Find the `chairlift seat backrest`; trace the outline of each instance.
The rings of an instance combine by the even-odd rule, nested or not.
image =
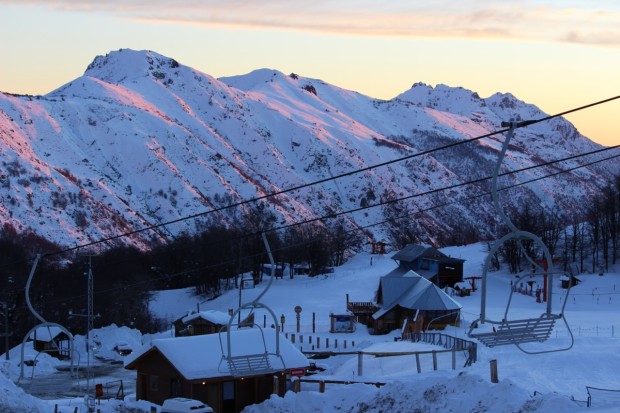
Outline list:
[[[270,362],[268,353],[258,354],[239,356],[231,356],[227,357],[228,366],[232,376],[236,377],[252,375],[269,374],[275,372]]]
[[[475,338],[488,347],[492,347],[504,345],[546,341],[551,335],[551,333],[559,316],[548,316],[544,313],[540,318],[536,318],[517,320],[505,320],[500,323],[498,328],[494,331],[479,333],[471,333],[470,337]]]

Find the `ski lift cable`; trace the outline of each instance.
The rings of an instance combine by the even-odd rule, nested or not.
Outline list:
[[[214,213],[270,198],[290,192],[320,184],[370,170],[389,165],[457,146],[473,142],[499,134],[507,132],[512,128],[520,128],[543,122],[572,113],[620,99],[620,95],[592,103],[534,120],[530,120],[516,123],[512,126],[507,127],[502,123],[502,129],[494,131],[466,140],[454,142],[445,145],[376,164],[342,173],[334,176],[295,186],[223,206],[165,222],[151,225],[124,233],[68,248],[57,252],[55,254],[63,253],[98,244],[108,242],[165,226],[208,215]]]
[[[498,188],[499,192],[526,185],[530,183],[545,179],[603,162],[618,158],[620,154],[592,161],[569,168],[560,170],[550,174],[534,178],[514,184]],[[500,176],[513,174],[578,158],[608,151],[620,148],[620,145],[616,145],[560,159],[507,172],[503,172]],[[415,211],[415,213],[421,213],[491,195],[491,192],[487,191],[482,193],[458,199]],[[332,214],[310,219],[268,229],[264,232],[272,232],[310,223],[319,220],[334,218]],[[345,231],[352,232],[367,229],[379,225],[383,225],[389,222],[409,218],[409,214],[400,216],[376,222]],[[232,261],[221,262],[216,265],[210,265],[178,272],[165,277],[165,279],[170,279],[188,274],[197,271],[216,267],[223,264],[231,263]],[[139,282],[121,287],[115,287],[97,291],[96,294],[111,292],[129,287],[151,282],[151,280]],[[436,192],[438,190],[432,190],[427,192],[399,198],[390,202],[426,195],[428,193]],[[481,181],[477,180],[459,184],[460,187]],[[367,209],[379,206],[385,204],[385,202],[364,207]],[[84,294],[80,294],[69,298],[77,298],[84,297]],[[255,236],[256,233],[242,235],[242,237]],[[440,188],[440,190],[452,189],[453,186]],[[481,180],[486,180],[491,179],[491,177],[486,177]],[[51,253],[44,256],[51,256],[57,253]],[[257,255],[246,256],[248,259]],[[349,213],[351,211],[345,211],[341,214]],[[59,300],[51,300],[48,302],[56,302]],[[68,299],[64,298],[61,301]]]
[[[497,188],[499,192],[504,191],[545,179],[618,158],[620,154],[599,159],[568,168],[559,170],[547,175],[542,176],[506,186]],[[583,157],[606,152],[620,148],[620,145],[615,145],[554,160],[502,173],[498,176],[503,176],[510,175]],[[415,211],[415,213],[421,213],[491,195],[491,192],[487,191],[479,194],[453,200]],[[332,218],[336,216],[348,213],[353,211],[343,211],[337,215],[330,214],[317,218],[313,218],[267,229],[263,232],[273,232],[321,220]],[[359,231],[401,219],[409,218],[409,215],[403,215],[399,217],[394,217],[351,229],[345,232]],[[214,265],[210,265],[179,272],[170,275],[164,278],[169,279],[182,276],[197,271],[212,268],[233,261],[227,261]],[[448,186],[418,194],[408,195],[388,202],[393,202],[416,197],[422,196],[442,190],[452,189],[456,186]],[[100,294],[110,292],[145,283],[151,282],[151,280],[138,282],[133,284],[127,284],[122,287],[115,287],[97,291],[96,294]],[[472,184],[493,178],[490,176],[462,183],[457,186],[463,186]],[[383,202],[367,206],[363,209],[368,209],[383,205],[387,202]],[[43,254],[43,258],[59,254],[60,252]],[[256,232],[244,235],[238,238],[244,238],[248,236],[255,236]],[[69,298],[77,298],[84,297],[86,294],[79,294]],[[49,300],[50,304],[59,300]],[[252,255],[245,258],[250,258],[257,255]],[[353,210],[358,212],[359,208]],[[66,300],[68,298],[63,298],[62,301]]]

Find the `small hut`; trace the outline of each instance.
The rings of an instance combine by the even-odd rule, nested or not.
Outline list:
[[[58,359],[65,359],[70,358],[70,347],[69,338],[66,333],[56,326],[43,326],[38,328],[30,334],[29,339],[33,341],[33,349],[40,352],[44,352]]]

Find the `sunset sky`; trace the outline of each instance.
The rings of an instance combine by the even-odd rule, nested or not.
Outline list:
[[[552,114],[620,95],[620,2],[611,0],[525,0],[521,1],[445,0],[426,1],[408,0],[296,0],[203,0],[101,0],[0,0],[0,91],[24,94],[45,94],[82,75],[94,57],[122,48],[155,51],[215,77],[243,74],[259,68],[269,68],[314,78],[376,98],[389,99],[407,90],[416,82],[465,87],[485,98],[496,92],[507,92]],[[620,144],[620,99],[567,117],[585,136],[605,145]]]

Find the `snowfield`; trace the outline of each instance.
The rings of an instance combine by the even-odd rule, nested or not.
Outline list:
[[[383,387],[361,384],[327,384],[325,393],[319,393],[317,384],[301,382],[301,393],[288,392],[284,398],[273,396],[262,404],[246,407],[244,413],[291,412],[301,413],[320,412],[380,413],[386,412],[615,412],[620,410],[620,393],[593,392],[592,407],[586,408],[587,387],[620,390],[620,316],[620,272],[617,265],[613,272],[603,274],[580,274],[581,283],[571,289],[564,312],[575,342],[569,350],[532,355],[525,354],[512,345],[493,348],[478,345],[478,361],[469,367],[463,367],[464,357],[458,355],[455,370],[451,369],[451,359],[438,357],[438,370],[433,372],[431,360],[422,358],[422,373],[417,373],[415,356],[380,357],[364,356],[363,375],[358,375],[356,355],[338,356],[316,361],[324,370],[310,379],[376,382],[386,383]],[[321,338],[324,349],[326,339],[330,339],[330,351],[344,351],[343,344],[347,341],[347,351],[355,350],[390,352],[440,350],[444,348],[422,343],[395,341],[400,332],[380,336],[370,335],[361,324],[354,333],[329,334],[329,314],[345,314],[347,293],[351,301],[368,301],[373,299],[380,277],[397,267],[390,254],[383,256],[360,253],[332,273],[312,278],[301,276],[276,280],[262,300],[279,316],[285,316],[284,333],[297,335],[297,346],[309,351],[308,337]],[[61,412],[73,412],[74,406],[83,406],[83,400],[40,400],[26,394],[14,382],[19,374],[19,348],[11,350],[11,360],[0,362],[0,412],[50,412],[57,403]],[[239,305],[239,290],[232,290],[211,301],[194,296],[191,289],[156,292],[152,300],[151,311],[170,322],[194,309],[226,311]],[[120,340],[134,345],[147,344],[155,337],[171,337],[171,329],[155,336],[145,335],[125,327],[109,326],[95,330],[102,352],[109,351]],[[500,319],[504,312],[513,275],[502,271],[489,274],[487,315]],[[444,253],[465,260],[464,276],[480,275],[486,252],[484,243],[441,249]],[[463,306],[463,321],[460,327],[449,327],[443,333],[465,338],[470,322],[477,318],[480,311],[480,291],[468,297],[455,297]],[[520,294],[513,297],[509,316],[516,318],[541,315],[546,304],[536,302],[535,297]],[[531,345],[526,349],[540,351],[564,349],[571,346],[571,340],[566,327],[559,323],[548,342]],[[52,374],[58,361],[41,355],[36,374]],[[566,290],[560,288],[560,280],[554,280],[553,307],[558,310],[566,299]],[[265,280],[255,288],[240,291],[242,302],[247,302],[258,296],[267,284]],[[148,413],[150,403],[133,401],[129,396],[125,405]],[[119,411],[121,402],[111,401],[98,406],[103,413]],[[499,383],[490,383],[490,360],[497,360]],[[294,308],[301,305],[300,332],[296,333]],[[256,312],[256,323],[270,325],[273,321]],[[312,313],[317,319],[312,333]],[[300,345],[299,334],[306,338]],[[333,348],[337,338],[340,348]],[[27,353],[34,356],[31,346]]]

